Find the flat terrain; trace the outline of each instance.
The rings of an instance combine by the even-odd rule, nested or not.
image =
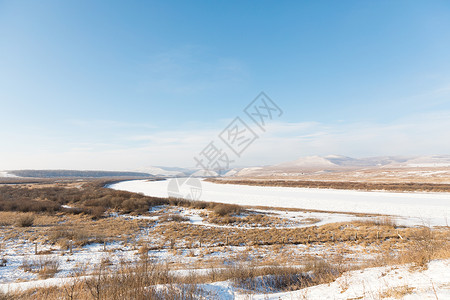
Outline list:
[[[107,185],[116,189],[103,188],[110,181],[80,180],[49,180],[0,186],[0,299],[295,299],[396,299],[402,297],[444,299],[448,294],[449,285],[450,232],[447,226],[430,227],[404,213],[395,217],[380,214],[360,213],[350,205],[360,198],[375,207],[370,194],[393,201],[400,197],[400,203],[418,194],[417,202],[447,199],[445,193],[396,193],[253,186],[219,184],[203,181],[203,197],[216,201],[191,201],[166,197],[168,181],[126,181]],[[311,192],[311,200],[335,199],[343,212],[298,208],[298,193]],[[278,202],[270,208],[269,201],[277,195]],[[125,186],[134,192],[114,190]],[[432,216],[433,224],[439,223],[439,218]],[[190,191],[190,187],[184,186],[181,191]]]
[[[202,181],[202,191],[200,200],[242,205],[247,206],[257,206],[291,208],[335,212],[346,212],[364,214],[382,214],[394,216],[397,223],[408,225],[421,225],[448,226],[450,214],[450,193],[402,192],[373,192],[350,190],[320,189],[271,186],[250,186],[239,184],[222,184]],[[151,182],[138,180],[122,182],[112,185],[111,188],[121,190],[143,193],[148,196],[163,197],[167,194],[169,180]],[[189,186],[185,186],[186,190],[189,191]]]

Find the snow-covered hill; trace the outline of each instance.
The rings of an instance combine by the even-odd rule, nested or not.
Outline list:
[[[414,167],[418,168],[437,167],[450,167],[450,155],[436,155],[432,156],[423,156],[412,158],[403,162],[395,164],[395,163],[391,164],[391,166],[402,167]]]
[[[334,163],[329,159],[325,157],[317,156],[306,156],[308,157],[303,157],[298,159],[294,161],[284,163],[273,166],[272,168],[283,169],[291,169],[289,168],[296,169],[321,169],[334,168],[338,166],[338,165]]]
[[[0,177],[4,177],[3,178],[7,177],[11,178],[9,177],[19,177],[13,174],[9,174],[8,172],[4,171],[0,171]]]
[[[188,174],[178,169],[169,168],[161,167],[157,167],[149,166],[151,167],[142,168],[138,170],[138,171],[150,174],[156,176],[165,176],[163,177],[170,176],[175,176],[173,177],[180,176],[185,176]]]
[[[248,177],[257,176],[290,175],[294,176],[299,175],[316,173],[331,172],[348,171],[371,168],[372,169],[380,168],[384,169],[391,168],[423,168],[450,167],[450,155],[412,157],[396,156],[388,156],[361,158],[353,158],[345,156],[335,155],[330,155],[326,156],[312,156],[302,157],[296,160],[282,163],[270,166],[243,168],[232,176]]]

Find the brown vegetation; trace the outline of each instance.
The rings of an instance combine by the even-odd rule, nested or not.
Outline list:
[[[214,203],[199,201],[190,201],[185,199],[152,197],[130,192],[113,190],[103,187],[110,182],[110,180],[95,180],[82,183],[78,183],[80,187],[74,187],[72,182],[62,183],[57,182],[51,185],[47,182],[45,186],[12,185],[0,185],[0,211],[39,212],[45,212],[49,213],[60,212],[75,214],[83,213],[91,215],[95,219],[101,218],[107,210],[111,210],[123,213],[127,213],[142,214],[148,212],[150,208],[154,206],[165,205],[215,210],[219,215],[225,215],[239,213],[242,209],[237,205]],[[66,206],[70,204],[70,208]]]
[[[104,264],[99,264],[96,268],[96,275],[82,279],[75,278],[69,283],[59,287],[42,288],[2,295],[3,299],[10,297],[17,299],[36,299],[45,298],[49,300],[56,299],[199,299],[214,298],[215,295],[202,290],[199,284],[217,281],[231,280],[236,287],[243,290],[252,291],[262,290],[266,292],[289,291],[332,281],[345,271],[318,259],[313,259],[302,268],[286,267],[282,266],[260,267],[244,263],[237,263],[226,268],[218,269],[212,269],[208,272],[203,274],[175,275],[170,272],[166,265],[157,263],[151,263],[145,256],[135,265],[123,262],[115,272],[108,272]],[[24,267],[39,269],[46,263],[27,263]]]
[[[33,226],[34,222],[34,218],[35,219],[33,214],[27,214],[20,217],[17,222],[17,226],[22,227],[29,227]]]
[[[415,191],[438,192],[450,192],[450,184],[440,183],[417,183],[413,182],[409,183],[378,183],[349,181],[326,181],[304,180],[276,180],[278,179],[270,180],[248,179],[206,179],[206,180],[214,183],[259,186],[270,186],[291,187],[310,188],[333,189],[358,190],[373,190],[396,191],[402,192],[405,191]]]
[[[220,216],[228,216],[232,215],[239,214],[242,212],[242,208],[241,207],[237,205],[227,204],[217,204],[213,209],[214,213],[215,213]]]
[[[57,258],[53,257],[39,257],[36,259],[25,259],[22,263],[21,267],[24,271],[28,272],[37,273],[40,279],[44,279],[53,277],[59,270],[60,263]]]

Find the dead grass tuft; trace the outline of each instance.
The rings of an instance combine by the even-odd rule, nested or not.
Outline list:
[[[167,214],[159,217],[158,220],[161,222],[172,222],[170,221],[177,222],[182,222],[189,221],[189,218],[178,214]]]
[[[393,287],[388,289],[380,294],[380,298],[390,298],[401,299],[405,297],[406,295],[411,294],[414,290],[415,288],[405,285],[403,286]]]
[[[40,279],[52,278],[59,270],[60,264],[58,258],[54,257],[40,257],[36,259],[24,259],[21,266],[22,269],[27,272],[37,273]]]
[[[226,204],[217,204],[213,209],[214,213],[218,215],[219,216],[223,216],[238,215],[242,212],[242,208],[238,205]]]
[[[33,214],[26,214],[22,216],[17,220],[17,221],[16,225],[20,227],[29,227],[33,226],[35,218]]]

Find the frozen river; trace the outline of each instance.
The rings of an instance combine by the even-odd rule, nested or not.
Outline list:
[[[155,181],[136,180],[121,182],[111,185],[110,188],[127,191],[142,193],[149,196],[168,197],[168,190],[186,198],[192,195],[198,200],[244,205],[307,209],[337,212],[346,212],[393,215],[403,224],[412,225],[448,226],[450,215],[450,193],[390,192],[371,192],[348,190],[318,189],[282,187],[271,187],[219,184],[201,181],[201,189],[196,185],[197,179],[190,184],[177,184],[173,180]],[[183,183],[183,179],[179,179],[179,183]]]

